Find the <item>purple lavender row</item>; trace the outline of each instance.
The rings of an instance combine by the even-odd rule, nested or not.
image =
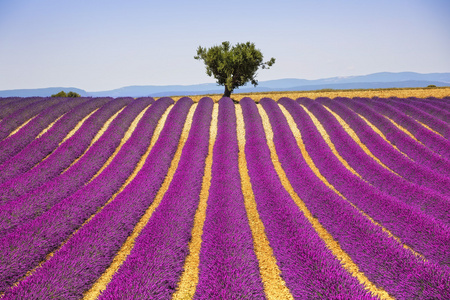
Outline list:
[[[254,252],[252,236],[244,203],[244,199],[241,189],[241,183],[238,162],[238,143],[236,133],[236,118],[234,104],[230,98],[222,98],[219,102],[218,127],[216,139],[213,150],[213,158],[211,174],[211,183],[202,238],[202,245],[200,253],[199,280],[194,299],[236,299],[240,298],[259,299],[265,299],[263,286],[260,276],[258,261]]]
[[[390,142],[414,161],[446,176],[450,178],[450,161],[440,156],[412,138],[389,121],[380,114],[363,103],[354,99],[345,98],[340,101],[357,113],[360,114],[379,129],[386,137]]]
[[[332,255],[306,218],[284,188],[274,169],[261,120],[256,105],[251,98],[243,98],[240,102],[244,114],[246,140],[245,151],[248,169],[258,211],[278,265],[281,271],[281,275],[294,298],[299,299],[321,298],[328,299],[339,297],[345,294],[352,298],[367,299],[373,299],[359,282],[342,268],[338,260]],[[279,137],[279,132],[276,128],[277,124],[273,123],[274,135],[278,145]],[[310,188],[317,185],[311,183],[308,178],[304,178],[304,184]],[[260,103],[266,108],[267,98]],[[273,108],[265,109],[268,114],[272,113]],[[330,195],[331,191],[322,190]],[[303,172],[299,172],[298,176],[302,176]]]
[[[439,99],[430,97],[431,98],[426,98],[408,97],[405,101],[406,103],[411,105],[441,120],[448,124],[450,123],[450,106],[444,102],[435,101]]]
[[[422,143],[427,147],[433,151],[449,160],[450,160],[450,142],[443,137],[425,128],[413,119],[394,107],[385,103],[382,99],[376,99],[360,98],[357,100],[366,104],[373,109],[389,118],[407,130]]]
[[[440,105],[434,101],[435,102],[430,102],[430,100],[426,99],[414,98],[416,97],[411,97],[407,99],[406,98],[406,103],[415,107],[423,111],[424,112],[433,116],[448,124],[450,124],[450,112],[446,110],[442,107],[444,105]]]
[[[19,97],[0,97],[0,111],[1,112],[0,115],[1,115],[5,113],[4,110],[8,107],[7,105],[19,100],[23,98]],[[1,116],[0,119],[1,121]]]
[[[89,179],[93,177],[115,151],[132,122],[143,109],[155,101],[152,99],[135,100],[124,109],[110,125],[106,131],[98,141],[72,166],[64,173],[53,179],[45,183],[37,189],[8,202],[0,207],[0,234],[4,232],[43,213],[59,201],[67,197],[72,194],[86,183]]]
[[[68,100],[55,104],[43,111],[35,118],[28,123],[16,134],[0,142],[0,149],[3,149],[0,153],[0,163],[2,163],[16,154],[32,141],[38,134],[59,117],[78,105],[88,100],[80,97],[72,100]]]
[[[450,178],[436,172],[422,165],[415,163],[394,148],[378,134],[369,127],[369,125],[350,109],[340,102],[344,100],[338,97],[333,100],[327,98],[319,98],[317,102],[328,107],[335,113],[339,115],[350,127],[357,135],[361,141],[382,163],[405,179],[420,186],[426,187],[438,192],[448,197],[448,201],[445,201],[448,207],[447,211],[450,212]]]
[[[428,104],[433,105],[433,106],[441,109],[447,112],[450,112],[450,97],[445,97],[441,99],[433,97],[430,97],[422,100]]]
[[[164,127],[157,141],[151,151],[143,167],[137,175],[113,201],[106,206],[89,222],[82,227],[55,253],[53,257],[33,274],[20,283],[17,287],[6,291],[4,299],[27,299],[31,298],[40,299],[51,298],[52,294],[62,299],[78,299],[82,297],[84,292],[92,285],[111,263],[114,257],[141,217],[152,202],[164,179],[176,150],[187,113],[193,102],[188,98],[181,98],[175,105],[169,114]],[[10,270],[14,270],[13,266],[9,265],[9,270],[2,270],[1,274]],[[39,244],[36,242],[34,250],[39,251]],[[12,255],[8,254],[8,259],[13,259],[17,252]],[[47,238],[43,241],[53,239],[53,236]],[[8,251],[6,247],[1,247],[3,251]],[[70,218],[76,218],[76,212]],[[35,238],[29,237],[33,243]]]
[[[284,117],[279,108],[272,100],[263,99],[260,103],[264,106],[270,118],[274,132],[274,140],[279,159],[293,188],[311,212],[351,258],[370,281],[398,299],[432,299],[437,298],[444,293],[450,293],[450,273],[447,267],[440,266],[435,263],[425,261],[415,256],[408,250],[399,245],[394,239],[389,237],[381,228],[373,224],[346,201],[326,187],[307,165]],[[293,100],[280,99],[281,103],[292,115],[304,135],[304,128],[314,129],[311,120],[307,120],[305,114],[301,119],[296,113],[300,107]],[[331,163],[327,168],[332,169],[335,165],[331,161],[332,154],[323,153],[320,157],[324,164]],[[326,146],[319,144],[313,146],[315,151],[328,148]],[[336,175],[345,184],[346,177]],[[375,201],[366,201],[372,205],[376,205]],[[309,135],[304,137],[305,141],[311,137]],[[310,123],[304,126],[304,122]]]
[[[147,299],[169,299],[175,290],[178,281],[183,271],[184,262],[189,250],[188,246],[191,236],[195,212],[198,205],[209,142],[209,131],[212,114],[213,102],[211,98],[202,98],[199,103],[194,114],[191,128],[180,158],[176,171],[167,190],[158,207],[135,241],[133,249],[118,271],[114,275],[110,283],[100,298],[132,298],[135,294]]]
[[[389,98],[384,100],[386,103],[400,110],[418,121],[423,123],[439,133],[447,139],[450,139],[450,128],[448,124],[441,120],[428,113],[424,112],[423,110],[418,108],[413,105],[411,105],[409,100],[407,99]]]
[[[0,125],[0,129],[2,126],[2,122],[3,120],[11,114],[35,102],[42,101],[43,97],[29,97],[25,98],[20,98],[14,101],[5,104],[0,107],[0,120],[1,118]]]
[[[4,204],[20,196],[32,191],[48,181],[59,175],[78,157],[83,154],[97,133],[111,116],[123,107],[131,102],[131,98],[118,98],[104,106],[92,115],[80,128],[73,136],[59,146],[49,157],[27,172],[19,175],[4,183],[0,187],[0,205]]]
[[[365,182],[345,168],[332,152],[307,114],[293,100],[282,98],[279,103],[286,107],[292,115],[301,133],[306,149],[320,172],[335,188],[360,209],[369,215],[377,222],[389,230],[406,244],[429,259],[439,264],[449,265],[448,254],[450,250],[450,230],[422,213],[399,200],[380,191],[376,188]]]
[[[305,105],[316,117],[322,124],[327,132],[337,151],[362,178],[375,187],[388,194],[422,211],[430,216],[441,220],[447,224],[450,224],[450,211],[447,210],[448,204],[448,198],[430,189],[410,182],[394,174],[380,165],[363,151],[359,145],[349,136],[332,114],[317,102],[310,99],[300,98],[296,101]]]
[[[48,211],[34,220],[23,223],[10,233],[6,234],[0,245],[0,257],[4,255],[0,265],[0,282],[4,282],[0,287],[0,291],[4,291],[28,271],[42,261],[48,253],[53,251],[72,233],[82,225],[84,221],[96,212],[99,207],[103,206],[110,197],[122,186],[133,171],[140,159],[147,149],[158,121],[163,113],[174,101],[168,98],[164,98],[155,102],[144,115],[130,138],[123,146],[116,156],[100,175],[84,187],[69,197],[63,200]],[[7,249],[15,249],[11,252]]]
[[[64,101],[64,99],[58,98],[41,98],[42,100],[34,102],[27,106],[21,109],[16,111],[12,114],[2,120],[0,126],[0,140],[3,140],[17,128],[21,125],[47,108],[53,105]]]
[[[14,156],[0,165],[0,184],[1,184],[31,169],[43,159],[54,151],[65,137],[77,124],[81,120],[93,111],[111,100],[111,98],[94,98],[75,107],[54,124],[51,129],[39,138],[34,140],[27,146]]]

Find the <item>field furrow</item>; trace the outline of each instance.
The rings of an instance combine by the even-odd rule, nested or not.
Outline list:
[[[442,224],[424,216],[422,212],[413,209],[407,205],[390,196],[383,193],[355,176],[343,167],[333,155],[322,139],[317,129],[302,109],[286,100],[279,100],[294,116],[296,123],[302,134],[306,150],[311,157],[321,173],[330,183],[337,190],[356,208],[361,210],[382,227],[403,246],[416,255],[431,259],[440,264],[448,264],[446,256],[449,236],[448,228]],[[433,239],[435,234],[439,235],[439,238]]]
[[[68,100],[59,98],[46,99],[45,98],[42,100],[34,102],[27,106],[15,112],[2,120],[0,124],[0,141],[15,133],[21,129],[18,127],[23,127],[27,124],[39,114],[46,109],[54,105]]]
[[[379,99],[358,99],[379,113],[390,119],[411,133],[414,137],[428,148],[447,159],[450,160],[450,142],[443,137],[427,129],[414,119],[396,108]]]
[[[427,262],[416,256],[410,251],[400,246],[397,241],[361,214],[346,201],[331,191],[325,188],[323,183],[319,181],[305,165],[294,140],[286,125],[282,125],[289,134],[274,134],[275,144],[277,146],[276,138],[282,140],[284,147],[280,145],[276,148],[280,162],[293,188],[310,212],[314,220],[323,226],[342,249],[349,256],[356,266],[372,283],[381,288],[396,298],[400,295],[413,295],[425,288],[427,293],[436,295],[442,287],[442,280],[448,275],[447,268],[434,263]],[[392,283],[406,280],[405,284],[408,288]],[[431,288],[425,287],[429,279]],[[410,272],[411,268],[421,272]],[[274,113],[275,109],[271,108],[269,112]],[[307,181],[303,176],[309,176]],[[412,289],[412,285],[418,289]]]
[[[0,154],[0,164],[15,155],[32,141],[51,124],[53,124],[59,117],[83,102],[88,100],[81,98],[76,100],[63,101],[52,106],[43,111],[38,115],[26,122],[21,128],[19,134],[19,127],[17,130],[18,134],[12,132],[9,137],[0,142],[0,148],[3,150]]]
[[[15,112],[20,110],[25,107],[32,104],[32,103],[37,102],[43,100],[43,98],[37,97],[29,97],[27,98],[20,98],[14,101],[5,104],[0,107],[0,120],[2,120],[0,123],[0,129],[3,125],[3,122],[7,117]]]
[[[76,107],[59,120],[47,133],[33,141],[20,152],[0,165],[0,185],[18,175],[28,171],[44,160],[59,146],[60,146],[65,138],[76,128],[78,124],[82,125],[87,118],[96,111],[99,107],[107,102],[107,99],[103,98],[91,100]]]
[[[268,299],[289,299],[293,298],[291,293],[287,287],[285,281],[281,276],[281,272],[273,253],[273,250],[270,244],[265,231],[264,225],[259,215],[250,178],[245,151],[246,146],[245,129],[245,125],[241,106],[236,106],[235,108],[237,119],[237,128],[239,151],[239,169],[241,180],[241,185],[250,226],[252,232],[254,249],[259,263],[260,273],[264,286],[264,290],[265,294]]]
[[[408,101],[408,99],[388,98],[390,99],[384,100],[384,102],[400,110],[404,113],[413,118],[418,122],[428,129],[442,136],[448,140],[450,137],[450,128],[448,124],[431,114],[426,112],[426,110],[422,108],[418,109],[415,105],[411,105],[411,101]]]
[[[43,184],[59,175],[72,164],[75,159],[84,153],[84,152],[105,122],[126,105],[129,103],[129,99],[116,99],[114,103],[103,107],[93,114],[73,136],[63,143],[47,158],[30,170],[4,183],[0,187],[0,204],[6,203],[20,196],[30,192],[30,197],[33,191]],[[39,189],[35,191],[39,194]]]
[[[262,99],[198,98],[136,98],[0,98],[0,299],[383,299],[450,299],[450,98],[346,98],[344,93],[335,98]]]
[[[402,246],[408,249],[417,256],[424,257],[411,248],[403,243],[400,239],[370,216],[360,209],[340,192],[336,188],[342,189],[345,191],[350,191],[352,186],[358,190],[365,189],[372,190],[368,193],[375,193],[378,198],[379,192],[369,185],[353,172],[346,169],[340,160],[328,146],[325,141],[321,136],[318,129],[306,113],[293,100],[286,98],[279,99],[279,101],[282,112],[296,140],[298,146],[304,159],[308,166],[321,181],[338,195],[346,200],[364,216],[377,226],[381,226],[382,230],[399,242]],[[348,194],[352,197],[352,193]],[[331,179],[328,182],[327,178]],[[356,197],[357,201],[360,198]]]
[[[263,288],[259,272],[257,259],[253,250],[252,235],[248,221],[241,186],[241,180],[239,175],[238,146],[236,131],[236,116],[232,99],[224,98],[219,101],[219,109],[216,140],[213,151],[213,162],[211,168],[211,183],[202,238],[202,246],[200,250],[199,278],[194,299],[223,298],[233,299],[240,296],[250,298],[259,299],[264,298]]]
[[[410,160],[384,140],[378,133],[372,130],[361,118],[348,108],[341,104],[339,99],[333,100],[321,98],[316,101],[326,106],[338,120],[342,124],[347,124],[344,126],[349,126],[356,135],[358,139],[353,138],[358,144],[368,148],[371,153],[388,168],[404,179],[421,186],[429,188],[438,192],[445,196],[450,197],[450,178],[427,168]]]
[[[130,139],[116,157],[100,175],[94,181],[53,207],[50,211],[34,220],[23,224],[21,228],[15,230],[16,234],[24,233],[29,236],[34,236],[37,243],[45,243],[47,248],[42,246],[40,256],[45,255],[45,251],[55,250],[47,254],[43,260],[27,274],[25,278],[33,273],[48,260],[81,228],[89,222],[121,193],[126,186],[133,180],[142,168],[164,125],[168,114],[171,110],[173,101],[169,99],[163,99],[154,104],[144,116]],[[33,263],[34,256],[29,263]]]
[[[421,99],[421,101],[432,105],[437,108],[441,109],[445,111],[450,112],[450,102],[449,104],[450,97],[445,97],[441,99],[433,97],[428,97],[430,98]]]
[[[271,126],[266,117],[262,120],[256,104],[248,98],[241,101],[246,127],[246,154],[248,166],[259,214],[264,224],[269,241],[281,270],[281,275],[294,298],[331,298],[341,293],[352,295],[356,297],[369,297],[363,286],[342,267],[340,261],[345,255],[328,233],[314,218],[301,199],[296,195],[281,168],[274,150],[271,136],[266,137],[264,127]],[[352,263],[347,259],[348,265]],[[338,259],[335,258],[338,251]]]
[[[374,110],[370,108],[364,103],[356,101],[353,99],[342,99],[341,102],[364,118],[382,132],[388,141],[400,151],[416,162],[444,175],[450,178],[450,161],[435,153],[418,141],[412,135],[399,125],[394,122],[389,120]]]
[[[87,289],[97,280],[104,281],[101,276],[112,262],[118,268],[125,258],[123,251],[131,250],[132,243],[123,244],[132,233],[136,225],[154,199],[166,175],[173,157],[177,148],[184,122],[178,122],[185,119],[191,106],[192,100],[179,101],[170,112],[165,122],[164,127],[139,173],[134,178],[118,195],[86,224],[79,230],[45,263],[35,273],[24,280],[15,288],[11,289],[10,297],[29,297],[33,295],[44,298],[53,293],[58,293],[62,298],[73,297],[80,298]],[[73,281],[67,280],[74,276],[71,272],[85,272],[80,281]],[[72,205],[75,210],[73,218],[77,218],[76,209],[76,202]],[[71,289],[66,289],[67,283],[76,286]],[[114,257],[119,257],[120,264],[116,265],[117,259],[113,260]],[[86,266],[80,269],[73,267],[78,265]],[[68,266],[60,269],[61,263]],[[54,273],[55,268],[61,271]],[[30,296],[19,296],[26,293]],[[32,286],[31,291],[27,286]]]
[[[166,299],[171,297],[183,270],[184,263],[189,250],[189,243],[196,210],[199,202],[206,157],[208,153],[209,135],[213,104],[213,100],[204,97],[199,103],[192,106],[191,111],[195,110],[193,117],[189,116],[181,137],[179,145],[168,173],[168,187],[163,184],[151,207],[154,212],[148,214],[148,221],[142,222],[145,226],[134,241],[131,251],[124,262],[113,276],[105,291],[101,294],[101,298],[130,298],[134,295],[140,294],[145,298],[155,298]],[[88,293],[85,298],[91,298]]]
[[[131,123],[139,112],[149,104],[147,101],[136,101],[126,107],[120,115],[110,125],[102,138],[89,149],[82,158],[67,171],[52,180],[48,181],[37,189],[26,194],[18,197],[1,206],[0,217],[0,232],[4,232],[16,226],[21,223],[36,217],[43,213],[59,201],[72,194],[92,178],[112,154],[116,148],[120,145],[121,140]],[[40,202],[35,200],[40,198]]]
[[[433,116],[436,118],[438,118],[448,124],[450,124],[450,112],[446,110],[442,104],[441,105],[441,106],[434,101],[426,99],[410,98],[408,98],[407,101],[408,104],[413,106],[424,112]]]
[[[202,179],[202,185],[199,197],[199,203],[194,217],[194,221],[191,238],[189,242],[189,250],[184,263],[183,272],[180,277],[176,290],[172,296],[172,299],[182,299],[191,298],[195,294],[199,279],[199,274],[200,254],[202,243],[202,238],[204,230],[204,225],[206,217],[206,211],[208,204],[209,192],[211,184],[213,156],[213,152],[218,130],[218,115],[219,105],[214,103],[212,114],[209,136],[208,152],[205,163],[204,173]]]
[[[315,102],[307,101],[301,101],[307,105],[302,107],[317,119],[325,129],[335,147],[339,153],[355,170],[363,179],[381,191],[390,195],[402,201],[417,210],[422,210],[432,218],[437,218],[450,225],[450,215],[445,207],[448,206],[448,198],[437,192],[425,187],[410,182],[384,168],[364,152],[358,144],[346,132],[336,118],[321,105]],[[441,209],[441,204],[444,204],[444,210]]]

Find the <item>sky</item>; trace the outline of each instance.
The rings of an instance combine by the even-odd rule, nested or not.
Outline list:
[[[258,70],[258,81],[287,78],[314,79],[342,76],[364,75],[379,72],[404,72],[433,73],[450,72],[450,0],[279,0],[275,1],[259,0],[198,1],[144,0],[0,0],[0,90],[54,87],[76,87],[90,92],[109,90],[131,85],[186,85],[216,82],[214,78],[207,76],[203,62],[194,59],[198,46],[209,47],[229,41],[233,44],[251,41],[263,53],[265,62],[274,56],[276,63],[268,70]]]

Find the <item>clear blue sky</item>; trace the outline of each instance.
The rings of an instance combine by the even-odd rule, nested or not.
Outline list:
[[[25,88],[62,87],[76,87],[90,91],[108,90],[130,85],[146,85],[193,84],[215,82],[213,78],[206,76],[204,63],[193,58],[199,45],[209,47],[227,40],[233,43],[251,41],[261,50],[266,60],[274,56],[277,62],[270,70],[259,70],[257,79],[261,81],[285,78],[315,79],[338,76],[363,75],[382,71],[395,72],[410,71],[422,73],[450,72],[450,0],[280,0],[276,1],[256,0],[202,1],[100,0],[0,0],[0,90]]]

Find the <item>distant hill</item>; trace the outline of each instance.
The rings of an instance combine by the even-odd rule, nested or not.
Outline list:
[[[336,77],[312,80],[290,78],[265,81],[260,81],[256,88],[249,84],[234,91],[236,93],[264,92],[271,91],[299,91],[329,89],[363,89],[382,88],[425,87],[429,85],[444,86],[450,86],[450,73],[433,73],[423,74],[411,72],[389,73],[391,72],[382,72],[366,75],[358,76]],[[186,85],[175,85],[157,86],[153,85],[139,86],[129,86],[107,91],[93,92],[89,92],[76,88],[54,87],[50,88],[10,90],[0,91],[0,97],[4,97],[17,96],[21,97],[38,96],[49,96],[62,90],[66,92],[73,91],[83,96],[91,96],[98,97],[103,96],[120,97],[129,96],[133,97],[150,96],[156,97],[167,96],[212,94],[223,93],[223,87],[213,83],[206,84]]]
[[[20,97],[48,97],[59,92],[63,91],[67,93],[70,91],[76,92],[77,93],[84,97],[91,96],[87,92],[81,89],[76,88],[56,87],[52,87],[48,88],[30,89],[26,89],[6,90],[0,91],[0,97],[11,97],[15,96]]]

